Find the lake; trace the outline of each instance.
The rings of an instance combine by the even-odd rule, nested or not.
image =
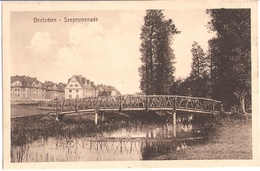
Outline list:
[[[189,146],[195,145],[199,143],[205,143],[208,137],[208,133],[206,125],[208,125],[208,117],[204,115],[183,113],[181,114],[177,114],[177,122],[176,126],[173,125],[171,120],[160,121],[146,122],[142,123],[134,122],[127,127],[122,125],[116,129],[111,129],[105,130],[100,133],[93,134],[80,137],[71,135],[72,136],[58,137],[46,137],[38,139],[20,146],[13,146],[11,149],[11,162],[56,162],[79,161],[121,161],[126,160],[130,161],[135,160],[152,160],[156,157],[162,155],[185,149]],[[21,114],[26,109],[22,108],[17,108],[12,110],[17,114]],[[33,109],[29,109],[31,114],[37,111],[34,107]],[[98,124],[107,124],[102,122],[101,122]],[[45,112],[47,111],[38,110],[41,112]],[[115,121],[115,124],[120,121]]]
[[[11,116],[12,118],[17,117],[27,116],[41,114],[46,114],[50,111],[48,110],[44,110],[40,109],[38,105],[11,105]]]

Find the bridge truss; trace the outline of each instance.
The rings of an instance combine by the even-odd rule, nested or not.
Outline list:
[[[197,97],[182,96],[172,95],[144,95],[140,96],[130,95],[126,95],[122,96],[116,96],[94,97],[88,97],[80,99],[69,99],[55,100],[50,102],[52,107],[52,112],[59,113],[63,113],[87,111],[113,111],[117,110],[120,111],[139,110],[143,110],[147,111],[152,110],[160,110],[181,111],[203,113],[212,114],[216,113],[221,110],[221,102],[216,100]]]

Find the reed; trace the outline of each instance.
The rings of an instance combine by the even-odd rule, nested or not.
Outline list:
[[[43,115],[29,116],[17,118],[13,118],[11,121],[11,146],[21,146],[34,141],[38,139],[52,137],[70,137],[68,138],[74,137],[93,136],[99,133],[106,132],[110,132],[116,130],[120,128],[135,127],[142,127],[143,124],[149,122],[154,122],[154,119],[147,119],[147,116],[133,113],[131,118],[127,117],[123,117],[117,114],[113,113],[107,113],[105,121],[101,122],[97,125],[93,122],[93,116],[85,117],[84,115],[66,116],[63,121],[57,121],[52,117],[48,115]],[[159,121],[155,119],[156,123]]]

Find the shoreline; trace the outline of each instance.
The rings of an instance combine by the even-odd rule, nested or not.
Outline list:
[[[216,160],[223,159],[227,160],[234,159],[253,159],[252,144],[252,118],[236,118],[236,116],[232,116],[230,117],[223,118],[216,122],[218,122],[216,126],[216,135],[211,135],[208,143],[204,144],[200,144],[193,146],[188,146],[185,150],[179,151],[175,151],[165,155],[158,156],[153,160]]]
[[[66,137],[70,136],[81,137],[94,135],[105,130],[113,131],[121,127],[127,127],[132,125],[127,121],[130,121],[141,126],[146,122],[152,124],[154,121],[163,123],[165,119],[163,116],[155,115],[153,113],[140,116],[140,113],[131,113],[130,118],[119,114],[113,113],[107,115],[106,121],[100,125],[95,125],[93,115],[75,114],[73,117],[67,116],[64,121],[57,122],[53,117],[46,114],[29,116],[16,118],[12,118],[11,123],[11,146],[20,146],[34,141],[40,138],[59,137]],[[162,154],[150,160],[189,160],[234,159],[252,159],[252,119],[244,117],[240,115],[231,115],[221,116],[212,118],[213,123],[207,142],[188,146],[184,149],[171,152],[167,154]],[[141,118],[141,121],[137,120]]]

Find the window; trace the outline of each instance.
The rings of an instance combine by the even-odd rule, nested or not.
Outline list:
[[[17,91],[17,89],[14,90]]]
[[[69,95],[69,99],[73,98],[72,97],[72,95]]]
[[[77,100],[79,97],[79,95],[76,95]]]
[[[78,87],[78,84],[75,84],[75,87]]]
[[[71,87],[73,87],[72,83],[70,86]]]
[[[76,92],[79,92],[79,90],[76,90]]]
[[[69,92],[72,92],[72,90],[69,90]]]

